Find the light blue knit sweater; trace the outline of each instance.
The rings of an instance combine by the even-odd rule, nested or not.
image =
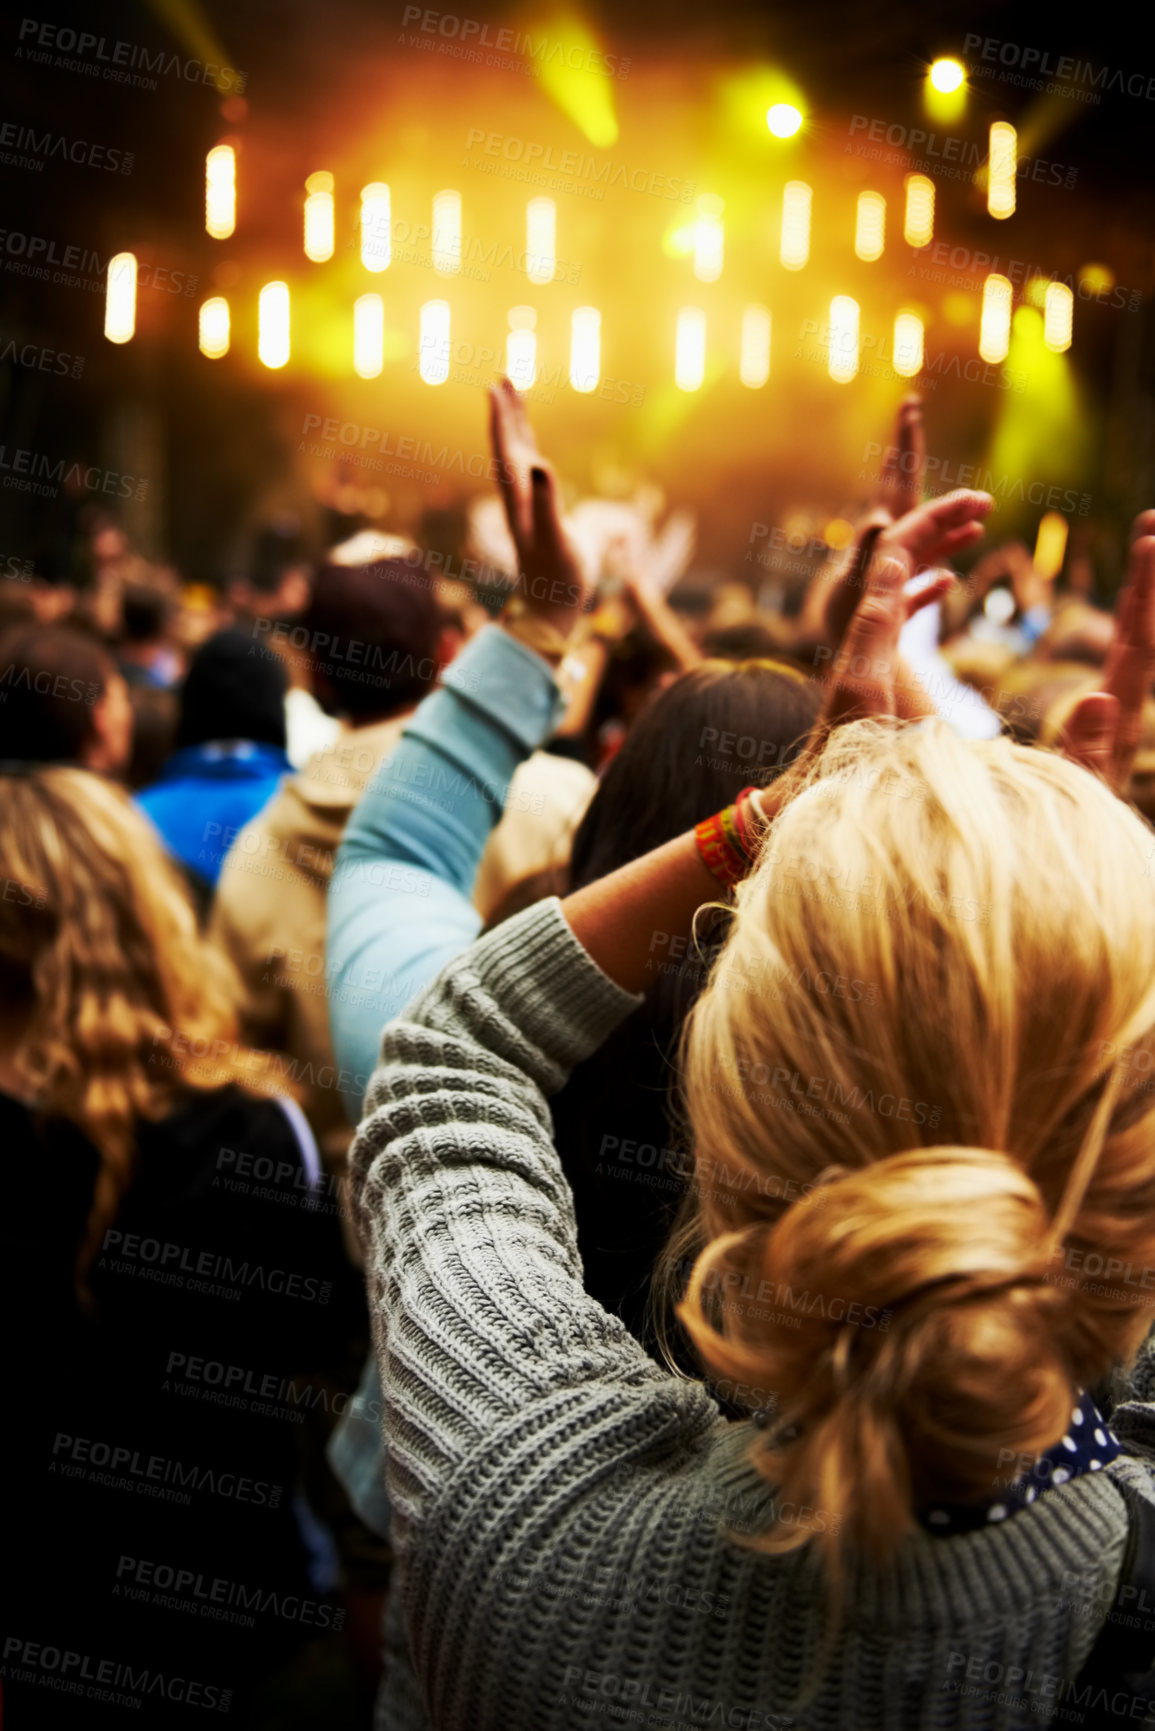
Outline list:
[[[1155,1498],[1155,1409],[1148,1384],[1113,1420],[1127,1454],[1105,1471],[1052,1490],[1003,1525],[948,1539],[915,1533],[890,1565],[850,1567],[847,1622],[827,1665],[816,1563],[808,1550],[766,1558],[729,1536],[768,1525],[771,1493],[745,1460],[753,1430],[724,1422],[701,1386],[667,1375],[583,1289],[570,1194],[553,1147],[547,1098],[636,1004],[591,962],[553,900],[531,909],[458,956],[387,1031],[351,1161],[384,1393],[398,1603],[413,1661],[391,1665],[380,1722],[392,1731],[567,1731],[577,1726],[718,1727],[725,1731],[915,1731],[915,1727],[1018,1728],[1054,1720],[1095,1724],[1094,1704],[1069,1691],[1113,1596],[1127,1530],[1122,1480]]]

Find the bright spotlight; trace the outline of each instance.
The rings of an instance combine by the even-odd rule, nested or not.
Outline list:
[[[744,310],[741,331],[740,379],[743,385],[753,389],[761,388],[769,379],[771,350],[771,315],[769,309],[759,304],[750,304]]]
[[[304,208],[304,252],[312,262],[324,262],[332,257],[334,249],[334,177],[329,171],[319,171],[307,177],[306,186],[307,195]]]
[[[221,239],[230,237],[234,233],[236,217],[236,173],[235,152],[230,145],[218,145],[208,152],[206,159],[206,231],[212,238]]]
[[[600,312],[593,307],[574,308],[571,330],[570,381],[575,391],[585,394],[592,392],[598,384],[600,372]]]
[[[123,344],[132,339],[135,329],[137,290],[137,259],[131,252],[123,252],[110,259],[107,272],[104,336],[112,343]]]
[[[529,201],[527,208],[526,243],[526,270],[529,281],[539,286],[552,283],[556,270],[556,207],[553,199],[538,197]]]
[[[766,117],[769,130],[775,137],[786,138],[793,136],[799,131],[803,121],[803,116],[796,106],[785,103],[777,103],[769,109]]]
[[[945,56],[936,60],[930,67],[929,78],[932,88],[941,94],[949,95],[960,89],[965,79],[965,69],[959,61]]]
[[[843,383],[850,382],[856,376],[859,365],[859,306],[852,297],[835,296],[830,307],[829,349],[828,371],[832,380]]]
[[[1008,278],[996,273],[988,276],[984,285],[979,346],[980,357],[989,364],[998,364],[1005,360],[1009,350],[1013,293],[1013,286]]]
[[[364,268],[378,274],[389,266],[391,258],[391,198],[389,185],[382,183],[372,183],[363,188],[361,198],[361,257]]]
[[[228,353],[230,342],[230,318],[228,301],[220,296],[207,299],[201,306],[199,313],[199,347],[202,354],[211,359],[221,358]]]
[[[439,385],[448,381],[450,370],[450,304],[443,300],[434,300],[423,304],[420,314],[420,376],[426,384]]]
[[[1045,314],[1044,339],[1047,347],[1058,354],[1064,352],[1071,347],[1073,318],[1073,292],[1065,283],[1054,281],[1047,286],[1045,301]]]
[[[267,283],[260,293],[258,311],[258,356],[263,365],[271,369],[278,369],[287,363],[290,353],[290,301],[288,285],[283,280]]]
[[[704,379],[705,363],[706,318],[703,310],[687,306],[678,312],[676,341],[675,381],[679,389],[689,392],[699,389]]]
[[[354,371],[363,379],[377,378],[382,372],[384,353],[384,302],[380,295],[369,293],[358,298],[354,305]]]
[[[796,270],[804,268],[809,256],[812,194],[810,186],[800,181],[791,181],[784,186],[780,255],[781,264],[787,269]]]

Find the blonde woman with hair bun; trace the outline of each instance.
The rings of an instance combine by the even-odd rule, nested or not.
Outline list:
[[[1155,1062],[1155,902],[1149,877],[1150,831],[1121,801],[1155,660],[1155,536],[1139,536],[1106,683],[1070,715],[1062,755],[959,739],[934,714],[897,652],[909,565],[900,555],[875,560],[829,679],[824,720],[802,765],[757,797],[572,895],[531,908],[476,943],[387,1028],[353,1157],[355,1206],[369,1268],[400,1591],[412,1667],[387,1672],[381,1726],[560,1731],[609,1721],[860,1731],[1131,1723],[1145,1712],[1155,1637],[1124,1608],[1155,1575],[1155,1098],[1144,1079]],[[737,857],[753,862],[736,892],[729,934],[684,1037],[681,1067],[696,1181],[664,1272],[704,1370],[700,1382],[665,1372],[583,1289],[572,1202],[550,1135],[549,1097],[639,1002],[651,960],[738,876]],[[523,550],[527,571],[548,570],[553,536]],[[747,1408],[748,1420],[724,1420],[714,1396]]]

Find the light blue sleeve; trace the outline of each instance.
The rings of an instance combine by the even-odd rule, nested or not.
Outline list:
[[[328,896],[326,952],[330,1026],[345,1107],[354,1123],[377,1060],[382,1028],[453,958],[477,938],[481,922],[470,898],[484,846],[504,807],[509,782],[519,764],[548,737],[559,719],[560,695],[548,664],[497,626],[486,626],[448,668],[441,688],[421,703],[396,749],[382,765],[352,815],[339,850]]]

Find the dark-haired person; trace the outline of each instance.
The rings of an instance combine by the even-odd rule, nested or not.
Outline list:
[[[243,630],[229,629],[208,638],[193,655],[181,693],[174,752],[154,785],[138,796],[139,802],[188,876],[203,907],[208,904],[228,848],[239,831],[270,800],[292,767],[286,753],[285,697],[288,680],[282,662]]]
[[[31,623],[12,627],[0,635],[0,759],[76,766],[118,777],[126,771],[132,751],[133,717],[127,685],[110,655],[94,639],[63,626]]]

